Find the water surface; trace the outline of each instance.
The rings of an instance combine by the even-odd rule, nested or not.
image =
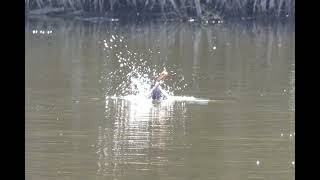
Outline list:
[[[34,180],[51,179],[173,179],[183,180],[190,179],[294,179],[295,145],[295,34],[294,25],[277,23],[267,24],[242,22],[207,25],[198,25],[194,23],[122,23],[118,22],[100,23],[53,19],[28,19],[25,26],[25,88],[26,102],[25,106],[26,120],[25,138],[26,179]],[[134,71],[139,80],[143,80],[143,74],[150,74],[153,69],[159,71],[165,66],[170,74],[165,87],[172,95],[192,97],[211,100],[207,103],[199,103],[192,101],[179,101],[167,103],[137,102],[119,98],[108,98],[112,96],[118,97],[130,94],[131,77],[126,76]]]

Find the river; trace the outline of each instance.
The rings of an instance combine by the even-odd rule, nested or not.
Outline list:
[[[290,180],[295,179],[295,30],[294,23],[262,23],[241,21],[202,25],[192,22],[179,23],[175,22],[148,22],[144,23],[122,22],[89,22],[77,20],[31,18],[26,20],[25,29],[25,175],[27,180],[58,179],[110,179],[114,180],[157,179],[162,180],[225,179],[265,179]],[[132,94],[132,83],[141,88],[149,87],[147,76],[154,70],[160,72],[165,66],[170,75],[163,85],[173,97],[182,97],[182,100],[163,103],[154,103],[140,99],[130,100],[122,97]],[[205,100],[205,102],[194,100],[192,98]]]

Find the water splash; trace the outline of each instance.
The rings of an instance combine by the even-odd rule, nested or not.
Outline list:
[[[109,34],[110,35],[103,40],[99,42],[106,53],[107,63],[103,65],[105,69],[112,69],[107,73],[103,73],[99,82],[101,85],[106,97],[106,104],[110,101],[126,101],[131,103],[131,106],[137,107],[137,111],[138,111],[152,107],[152,100],[147,98],[150,91],[153,76],[162,71],[163,67],[156,64],[152,64],[153,55],[159,52],[155,49],[148,49],[144,52],[137,52],[130,49],[127,45],[128,44],[124,37],[119,35]],[[161,102],[161,106],[169,107],[176,102],[183,102],[201,104],[207,104],[213,100],[200,99],[191,96],[176,96],[190,86],[185,80],[181,67],[174,65],[171,66],[166,66],[166,70],[170,73],[162,87],[170,96],[168,99]],[[155,104],[159,104],[156,101]]]
[[[155,72],[160,72],[163,67],[152,63],[149,59],[153,59],[153,52],[157,51],[148,49],[144,52],[136,52],[130,49],[127,45],[128,44],[123,36],[111,34],[109,34],[109,37],[107,37],[103,40],[99,42],[106,53],[107,63],[104,65],[106,69],[111,67],[112,71],[108,73],[103,73],[99,81],[103,87],[102,87],[107,96],[118,96],[116,97],[134,95],[141,98],[147,95],[150,90],[151,85],[152,81],[152,77]],[[168,94],[172,96],[178,92],[180,92],[187,87],[182,72],[175,72],[170,68],[177,68],[173,66],[174,67],[166,67],[169,72],[169,78],[165,80],[165,84],[161,87],[166,90]]]

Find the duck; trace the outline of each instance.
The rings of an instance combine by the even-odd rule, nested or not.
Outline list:
[[[165,79],[168,75],[168,71],[167,73],[166,68],[164,68],[164,69],[158,76],[154,76],[152,85],[151,86],[150,90],[148,94],[148,98],[152,98],[152,100],[157,100],[159,101],[164,100],[169,98],[169,94],[163,89],[162,89],[161,85],[163,84]]]

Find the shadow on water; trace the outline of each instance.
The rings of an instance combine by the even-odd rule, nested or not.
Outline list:
[[[165,23],[123,24],[119,22],[105,23],[92,23],[79,21],[45,20],[29,19],[25,24],[26,67],[26,179],[80,179],[103,179],[107,177],[115,179],[155,179],[294,179],[294,147],[295,75],[295,35],[294,24],[265,24],[241,22],[210,25],[199,25],[191,23]],[[158,104],[144,101],[134,102],[122,99],[108,99],[114,95],[120,96],[130,94],[128,88],[133,79],[127,75],[136,71],[140,80],[149,77],[153,70],[160,71],[165,65],[171,77],[166,81],[165,88],[176,96],[185,96],[211,100],[213,103],[201,104],[182,101],[165,104]]]

